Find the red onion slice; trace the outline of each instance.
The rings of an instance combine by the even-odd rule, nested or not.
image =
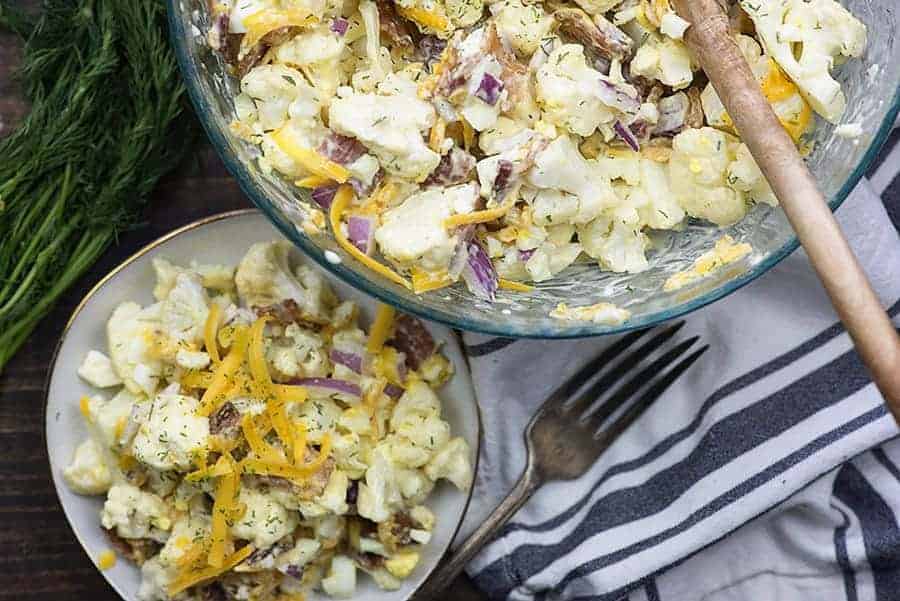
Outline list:
[[[536,249],[530,249],[526,250],[518,250],[518,259],[523,262],[527,262],[531,257],[534,253]]]
[[[300,378],[289,381],[291,385],[303,386],[309,389],[311,395],[316,396],[329,396],[335,393],[339,393],[358,398],[361,397],[361,389],[355,384],[349,381],[330,378]]]
[[[461,274],[466,283],[469,290],[478,297],[490,301],[494,300],[498,286],[498,275],[485,249],[476,239],[469,240],[467,263]]]
[[[636,152],[640,151],[640,145],[638,140],[630,130],[629,128],[623,125],[620,121],[616,121],[613,127],[616,133],[632,150]]]
[[[495,106],[504,88],[503,82],[489,73],[484,73],[478,87],[473,95],[489,105]]]
[[[366,153],[366,148],[359,141],[354,138],[337,134],[332,132],[324,138],[317,149],[318,153],[334,162],[342,165],[346,165],[355,161]]]
[[[631,90],[602,78],[599,80],[598,95],[603,103],[629,116],[633,117],[637,115],[640,109],[641,101]]]
[[[346,34],[349,26],[349,21],[343,17],[339,17],[332,20],[330,27],[331,31],[342,37]]]
[[[330,208],[338,188],[338,184],[328,184],[314,188],[311,192],[312,200],[325,210],[329,210]]]
[[[343,365],[358,374],[362,374],[363,370],[364,357],[360,354],[352,352],[335,349],[331,349],[329,353],[329,358],[333,363]]]
[[[367,255],[371,254],[374,248],[375,217],[366,215],[351,215],[348,219],[347,225],[349,241],[361,251]]]
[[[392,399],[396,399],[403,395],[405,391],[403,388],[394,384],[388,383],[384,389],[384,393]]]

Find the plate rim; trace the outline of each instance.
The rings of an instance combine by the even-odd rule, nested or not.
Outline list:
[[[50,417],[48,413],[50,388],[60,353],[74,323],[92,298],[121,272],[149,252],[178,236],[210,224],[230,219],[258,215],[265,218],[265,213],[254,207],[231,210],[206,216],[183,225],[153,240],[120,262],[90,288],[76,305],[66,322],[54,347],[43,384],[42,401],[44,446],[47,457],[47,464],[55,495],[69,528],[82,550],[108,585],[125,601],[131,601],[131,597],[98,566],[98,560],[90,553],[84,540],[60,494],[61,479],[52,465],[49,433]],[[472,394],[476,418],[476,439],[472,445],[474,454],[472,483],[467,492],[458,521],[454,528],[447,546],[440,555],[436,563],[427,571],[419,584],[405,597],[398,597],[398,601],[407,601],[420,591],[451,551],[462,528],[474,497],[475,484],[479,471],[484,432],[484,424],[480,401],[475,389],[468,358],[463,341],[456,330],[447,324],[432,320],[427,320],[438,327],[447,329],[457,345],[463,360],[463,365],[454,367],[465,369]],[[366,291],[352,286],[360,293],[377,302],[385,302]],[[328,270],[323,270],[329,278],[341,279]],[[267,225],[274,225],[266,219]]]

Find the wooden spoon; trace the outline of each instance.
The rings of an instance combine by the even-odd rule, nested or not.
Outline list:
[[[840,317],[896,420],[900,424],[900,338],[848,244],[824,197],[790,137],[781,125],[729,30],[728,18],[717,0],[672,0],[677,13],[692,25],[685,32],[685,40],[704,70],[740,134],[772,188]]]

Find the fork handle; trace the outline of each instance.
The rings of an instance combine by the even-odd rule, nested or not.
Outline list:
[[[529,465],[523,473],[516,485],[508,495],[493,511],[490,515],[470,536],[426,581],[413,597],[413,601],[429,601],[436,598],[460,575],[466,565],[494,536],[497,532],[531,497],[543,481],[535,469]]]

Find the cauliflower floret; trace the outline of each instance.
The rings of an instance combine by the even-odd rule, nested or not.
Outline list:
[[[346,495],[349,484],[349,478],[347,474],[341,470],[335,469],[331,474],[328,483],[322,493],[316,500],[317,503],[335,515],[341,515],[345,514],[349,511],[349,507],[346,501]]]
[[[673,141],[673,151],[669,164],[669,180],[674,197],[689,215],[705,219],[722,226],[731,224],[743,218],[747,211],[744,193],[729,186],[727,179],[729,166],[734,158],[736,141],[722,132],[712,128],[706,127],[698,129],[689,129],[676,136]]]
[[[281,304],[285,301],[293,301],[299,308],[304,317],[314,322],[327,323],[330,309],[335,303],[335,298],[328,284],[321,275],[304,265],[298,267],[295,274],[291,272],[290,261],[291,245],[285,241],[253,244],[247,252],[238,267],[235,277],[236,286],[240,300],[247,307],[264,307]]]
[[[801,137],[808,129],[812,122],[812,111],[795,84],[786,78],[775,62],[769,57],[763,54],[760,46],[752,37],[738,34],[736,41],[761,87],[764,94],[769,101],[782,124],[795,141],[799,141]],[[708,125],[734,133],[733,123],[712,85],[708,83],[701,95],[702,106]]]
[[[242,518],[231,526],[231,532],[234,537],[251,541],[259,549],[268,548],[280,539],[294,531],[298,524],[298,517],[296,513],[287,509],[270,496],[248,487],[242,487],[239,492],[237,502],[246,505],[246,510]]]
[[[466,491],[471,487],[473,477],[470,459],[471,452],[468,444],[462,437],[456,437],[451,440],[439,450],[425,468],[426,475],[433,481],[444,478],[450,481],[461,491]]]
[[[352,559],[343,555],[337,555],[332,559],[330,568],[327,576],[321,580],[321,584],[323,589],[329,596],[337,598],[347,598],[352,596],[356,590],[356,566]]]
[[[728,167],[727,180],[730,186],[738,191],[746,193],[747,197],[755,202],[760,202],[775,206],[779,203],[771,188],[755,161],[746,145],[742,143],[738,146],[734,159]]]
[[[525,265],[526,270],[533,281],[538,282],[550,279],[570,266],[579,256],[583,249],[581,244],[567,242],[558,244],[548,241],[542,244],[532,252]]]
[[[267,360],[276,373],[285,378],[308,377],[327,377],[330,366],[322,338],[314,332],[303,328],[295,323],[291,323],[285,328],[283,337],[274,341],[267,349]]]
[[[685,215],[684,211],[674,198],[670,189],[667,169],[665,165],[643,157],[638,153],[630,152],[624,156],[599,158],[598,162],[612,179],[621,179],[624,183],[616,185],[616,191],[624,200],[618,212],[619,216],[634,224],[646,225],[656,229],[671,229],[682,221]],[[637,219],[634,213],[631,209],[637,212]]]
[[[357,507],[359,515],[375,522],[382,522],[389,519],[394,510],[402,506],[402,498],[396,478],[394,465],[390,457],[389,445],[381,444],[374,449],[370,463],[365,475],[365,483],[360,483],[358,492]]]
[[[593,305],[569,308],[566,304],[560,303],[550,314],[551,317],[566,321],[590,321],[596,323],[612,325],[619,325],[628,319],[631,315],[630,311],[619,308],[610,303],[602,302]]]
[[[149,539],[164,543],[172,526],[172,519],[169,508],[161,498],[154,494],[145,492],[130,484],[121,483],[111,486],[101,514],[101,525],[108,530],[115,530],[118,536],[128,539]]]
[[[115,308],[107,324],[107,335],[108,347],[113,367],[129,391],[136,394],[144,393],[150,395],[155,393],[161,368],[161,362],[152,356],[152,346],[157,334],[157,323],[149,319],[139,305],[133,302],[126,302]]]
[[[549,33],[554,19],[545,13],[540,4],[526,4],[519,0],[502,0],[491,5],[491,10],[499,34],[521,56],[530,57],[538,48],[541,42]]]
[[[572,133],[583,136],[589,136],[601,125],[610,125],[624,114],[607,103],[609,96],[601,93],[602,87],[613,85],[610,79],[587,65],[583,46],[576,44],[564,44],[555,49],[536,73],[536,88],[538,100],[545,113],[544,118],[551,123],[564,128]],[[616,84],[636,98],[637,92],[624,84]]]
[[[108,401],[98,397],[94,397],[89,400],[88,409],[90,420],[96,429],[96,433],[99,437],[101,443],[108,448],[112,448],[117,445],[119,436],[124,429],[135,403],[141,401],[145,397],[134,395],[124,387]]]
[[[685,44],[675,39],[654,34],[650,34],[638,49],[630,65],[630,70],[633,75],[639,75],[652,80],[656,80],[676,90],[687,88],[693,80],[692,60],[689,52]]]
[[[421,469],[397,469],[396,474],[397,481],[401,494],[408,503],[423,503],[434,488],[434,482],[429,479]]]
[[[153,557],[141,566],[141,582],[137,595],[138,601],[168,601],[170,597],[167,590],[169,584],[175,578],[177,571],[168,566],[164,566],[158,557]]]
[[[623,0],[576,0],[576,4],[588,13],[592,15],[603,14],[613,9],[617,6],[622,3]]]
[[[602,215],[578,230],[580,240],[586,253],[597,260],[602,268],[619,273],[623,272],[634,273],[646,270],[649,265],[644,253],[649,243],[647,236],[642,232],[640,224],[611,218],[606,215]]]
[[[421,182],[438,166],[441,157],[427,146],[422,134],[434,125],[436,117],[434,107],[413,95],[385,95],[348,93],[333,100],[329,108],[329,125],[335,132],[356,138],[376,155],[387,172],[403,178]]]
[[[99,388],[103,388],[115,386],[122,384],[122,380],[114,370],[110,359],[104,354],[98,351],[90,350],[86,355],[81,365],[78,369],[78,375],[91,385]]]
[[[258,133],[278,129],[292,118],[301,121],[317,121],[323,97],[317,90],[308,84],[303,74],[295,69],[279,64],[266,64],[255,67],[241,79],[241,92],[253,102],[241,104],[251,110],[247,114],[237,114],[242,122],[252,127]]]
[[[192,272],[179,273],[175,280],[175,284],[171,289],[165,299],[161,301],[161,323],[163,331],[170,340],[187,343],[199,343],[202,339],[204,326],[209,313],[209,298],[203,286],[200,276]]]
[[[835,0],[773,0],[763,3],[741,0],[741,5],[753,21],[757,32],[767,52],[796,84],[813,109],[828,121],[836,124],[844,112],[846,100],[839,82],[832,77],[831,70],[840,59],[861,56],[867,43],[867,27]]]
[[[501,109],[506,103],[508,94],[505,89],[500,92],[497,101],[493,104],[489,104],[476,96],[482,81],[487,74],[501,81],[503,68],[497,59],[492,55],[488,54],[476,65],[470,77],[467,90],[468,93],[459,111],[472,128],[479,132],[493,127],[497,122]]]
[[[87,439],[77,447],[71,464],[64,470],[63,475],[68,485],[74,492],[84,495],[100,495],[106,493],[112,484],[112,472],[106,464],[102,448],[92,439]]]
[[[210,364],[210,358],[208,353],[200,351],[192,351],[181,348],[176,353],[175,361],[178,366],[188,370],[202,370]]]
[[[382,215],[382,224],[376,229],[375,238],[383,254],[395,262],[405,265],[417,264],[427,271],[435,271],[447,267],[458,242],[458,237],[444,226],[444,220],[454,214],[468,213],[473,210],[478,194],[477,186],[473,184],[464,184],[447,188],[429,188],[409,197],[399,206],[389,210]]]
[[[571,219],[571,223],[587,223],[596,217],[604,208],[620,203],[607,178],[603,175],[595,162],[584,159],[572,139],[565,135],[556,139],[545,149],[536,156],[534,165],[527,174],[527,180],[530,185],[539,189],[555,189],[578,196],[578,210]]]
[[[291,412],[296,411],[295,416],[296,421],[306,427],[308,440],[312,442],[319,442],[324,434],[333,432],[342,414],[342,409],[333,400],[321,398],[313,398],[298,406],[291,407]]]
[[[277,62],[297,67],[304,67],[304,71],[314,83],[316,89],[323,98],[333,97],[341,81],[342,72],[339,63],[346,47],[345,36],[337,36],[330,28],[330,24],[326,22],[317,27],[308,29],[279,46],[274,53]]]
[[[203,287],[227,292],[234,288],[233,276],[234,268],[223,265],[213,264],[202,264],[192,260],[190,270],[175,265],[163,258],[157,257],[152,260],[152,264],[156,278],[156,284],[153,291],[154,297],[159,301],[164,300],[175,285],[177,276],[182,273],[193,272],[201,277]]]
[[[160,470],[177,469],[183,471],[190,469],[194,457],[206,446],[209,435],[209,423],[207,418],[197,415],[199,403],[195,398],[178,394],[162,392],[155,397],[148,420],[140,426],[133,442],[132,451],[136,459],[145,464]]]

